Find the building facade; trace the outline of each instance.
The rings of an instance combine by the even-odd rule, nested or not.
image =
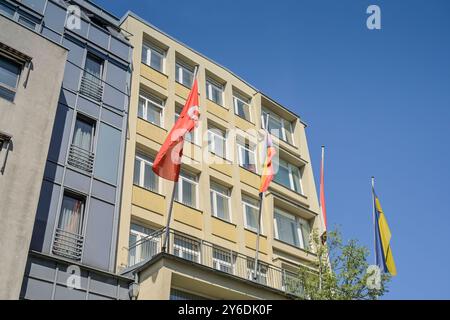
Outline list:
[[[162,32],[130,11],[122,20],[121,27],[131,34],[130,41],[133,47],[133,69],[129,124],[129,136],[126,149],[117,259],[117,273],[136,278],[140,286],[138,299],[284,299],[299,296],[301,289],[294,277],[299,265],[308,265],[316,256],[309,250],[309,234],[314,227],[321,230],[323,223],[318,213],[319,207],[305,132],[305,125],[298,116],[221,66]],[[196,66],[198,71],[200,110],[200,124],[185,142],[181,177],[176,186],[173,219],[170,224],[169,246],[164,253],[161,249],[172,187],[172,183],[157,177],[151,170],[152,162],[184,104],[192,84]],[[262,142],[266,126],[271,131],[273,141],[278,147],[277,160],[278,172],[263,200],[262,229],[259,245],[259,263],[255,273],[256,237],[261,167],[265,152]]]
[[[67,49],[25,28],[16,22],[0,16],[0,185],[0,262],[0,283],[1,281],[0,299],[10,299],[18,297],[26,262],[39,196],[41,181],[35,178],[43,176],[50,140],[67,54]]]
[[[1,0],[0,13],[12,23],[21,25],[39,38],[45,37],[68,52],[63,66],[60,62],[62,57],[37,79],[36,71],[31,72],[30,81],[40,81],[43,97],[51,98],[54,90],[58,91],[53,101],[54,109],[47,105],[48,113],[41,123],[29,122],[51,132],[50,143],[45,143],[46,135],[34,135],[42,140],[35,146],[41,149],[35,154],[26,151],[20,154],[29,160],[46,155],[46,164],[31,177],[39,183],[40,193],[35,215],[31,241],[24,242],[20,245],[30,249],[26,267],[18,268],[18,272],[25,270],[20,295],[24,299],[129,299],[128,288],[133,279],[115,274],[119,216],[131,74],[131,46],[119,27],[119,19],[89,1],[35,0],[9,1]],[[45,100],[36,100],[40,95],[27,97],[34,103],[43,104]],[[56,69],[63,67],[62,85],[56,81],[61,79]],[[16,98],[21,98],[23,89],[19,87]],[[18,38],[24,47],[27,43],[22,38]],[[17,153],[22,148],[17,140]],[[43,60],[47,65],[55,61]]]

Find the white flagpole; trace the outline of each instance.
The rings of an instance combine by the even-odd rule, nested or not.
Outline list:
[[[177,183],[175,180],[173,183],[171,195],[168,209],[167,213],[167,217],[165,229],[165,234],[161,250],[164,252],[169,249],[170,227],[170,226],[172,218],[173,205],[175,196],[175,190]],[[194,82],[197,78],[198,72],[198,65],[196,65],[194,71]]]
[[[260,203],[258,217],[258,225],[257,232],[256,247],[255,258],[254,273],[253,277],[256,281],[257,278],[257,274],[259,253],[259,246],[261,229],[262,209],[263,206],[264,194],[262,191],[259,195]],[[269,134],[268,127],[269,114],[267,114],[266,119],[265,128],[266,134],[267,135]],[[267,137],[266,135],[266,142],[267,144]]]
[[[375,203],[375,196],[374,189],[375,179],[372,175],[371,181],[372,185],[372,200],[373,214],[373,218],[374,236],[374,250],[375,266],[377,263],[377,259],[376,254],[377,256],[376,247],[376,227],[375,222],[376,224]]]

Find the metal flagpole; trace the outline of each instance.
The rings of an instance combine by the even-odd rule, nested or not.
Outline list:
[[[262,209],[263,206],[264,192],[260,192],[259,195],[259,199],[260,203],[258,217],[258,226],[257,231],[256,246],[255,261],[254,270],[254,274],[253,276],[256,281],[257,277],[258,262],[259,254],[259,246],[261,229]],[[265,126],[266,134],[267,135],[269,134],[268,130],[268,126],[269,114],[268,115],[267,113]],[[266,143],[267,141],[267,136],[266,138]]]
[[[372,200],[373,214],[373,218],[374,236],[374,251],[375,265],[377,265],[377,261],[376,242],[376,227],[375,222],[376,224],[375,203],[375,198],[374,187],[375,179],[372,175],[371,181],[372,185]]]
[[[178,182],[174,180],[171,194],[170,201],[167,213],[167,218],[165,230],[165,235],[163,243],[162,248],[161,247],[162,252],[166,252],[166,251],[169,247],[170,227],[171,220],[172,216],[173,206],[175,195],[175,190],[177,183]],[[198,65],[196,65],[194,71],[194,81],[197,77],[198,73]]]

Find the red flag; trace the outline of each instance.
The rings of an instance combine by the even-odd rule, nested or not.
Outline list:
[[[327,225],[326,208],[325,201],[324,182],[324,147],[322,147],[322,158],[321,167],[320,186],[320,205],[322,213],[324,224],[325,230],[327,229]]]
[[[267,131],[266,134],[267,153],[263,170],[261,180],[261,184],[259,190],[260,193],[266,192],[271,182],[273,179],[275,174],[273,169],[272,160],[273,156],[276,154],[276,150],[274,146],[273,145],[272,140],[269,133]]]
[[[169,133],[158,153],[153,164],[152,169],[157,175],[168,180],[178,181],[181,165],[181,161],[183,152],[184,138],[185,134],[192,131],[196,127],[200,115],[199,111],[198,92],[198,86],[197,79],[195,79],[191,90],[185,105],[177,121]]]

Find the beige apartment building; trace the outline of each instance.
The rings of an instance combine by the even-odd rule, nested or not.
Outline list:
[[[119,273],[134,275],[140,289],[135,295],[139,299],[292,299],[301,294],[301,288],[296,284],[295,277],[299,265],[307,265],[316,257],[309,249],[309,234],[313,228],[323,229],[305,131],[306,124],[295,114],[241,79],[230,71],[159,30],[129,11],[122,21],[121,28],[130,33],[130,41],[134,48],[132,86],[118,245],[117,268]],[[191,86],[196,65],[198,69],[200,112],[200,125],[186,138],[181,177],[176,187],[168,250],[161,253],[161,242],[173,183],[157,177],[151,170],[152,162],[185,102]],[[263,198],[262,229],[259,245],[259,261],[256,275],[254,269],[256,249],[260,175],[264,158],[263,129],[267,126],[277,147],[277,174]]]

